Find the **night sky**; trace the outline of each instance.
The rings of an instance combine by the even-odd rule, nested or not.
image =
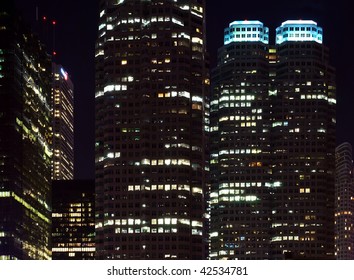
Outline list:
[[[324,29],[324,44],[330,48],[330,62],[336,68],[337,78],[337,144],[347,141],[354,145],[354,56],[352,43],[354,36],[354,22],[351,17],[350,1],[346,0],[308,0],[286,1],[277,0],[269,1],[257,1],[207,0],[207,47],[210,54],[212,67],[215,66],[217,48],[223,44],[223,30],[231,22],[235,20],[261,20],[270,30],[270,42],[274,43],[275,28],[287,19],[311,19],[317,22]],[[56,20],[55,33],[52,27],[49,28],[50,34],[46,39],[49,51],[53,50],[53,33],[56,54],[55,61],[63,66],[70,75],[75,87],[75,179],[94,179],[94,49],[97,30],[98,6],[98,0],[15,0],[20,11],[28,22],[40,30],[41,19],[44,15],[50,20]],[[40,21],[36,24],[36,5],[38,9],[38,13]]]

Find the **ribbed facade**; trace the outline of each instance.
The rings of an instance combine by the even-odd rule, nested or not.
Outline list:
[[[205,1],[182,1],[158,0],[145,1],[100,1],[99,31],[96,46],[96,92],[95,96],[96,128],[95,164],[96,168],[96,241],[97,259],[202,259],[207,257],[207,237],[205,229],[207,225],[206,206],[205,198],[207,189],[206,179],[208,160],[206,150],[206,139],[208,103],[207,89],[209,84],[205,53]]]
[[[354,209],[354,190],[353,167],[352,146],[348,143],[343,143],[336,148],[336,173],[335,218],[335,249],[336,259],[343,260],[354,260],[354,215],[353,217]]]
[[[72,180],[74,177],[74,89],[73,84],[68,74],[61,65],[53,63],[52,66],[53,84],[52,88],[53,108],[53,174],[52,176],[53,180]]]
[[[211,203],[212,207],[211,246],[211,257],[218,259],[262,259],[266,258],[275,259],[291,258],[312,259],[334,258],[334,173],[335,127],[335,83],[334,70],[329,63],[328,49],[322,43],[322,30],[314,21],[286,21],[277,29],[276,46],[271,46],[261,41],[261,35],[256,43],[252,38],[261,34],[258,29],[253,30],[252,26],[233,26],[234,30],[228,30],[226,36],[244,36],[244,40],[229,42],[219,50],[219,64],[213,72],[212,81],[212,110],[211,114],[212,146],[212,162],[211,166],[212,182]],[[241,25],[250,25],[249,21]],[[258,22],[254,28],[260,28]]]
[[[50,245],[51,205],[51,161],[52,157],[51,144],[52,131],[51,106],[51,61],[40,41],[25,26],[20,20],[13,16],[12,11],[6,10],[1,10],[0,17],[0,145],[0,259],[49,259],[51,255]]]

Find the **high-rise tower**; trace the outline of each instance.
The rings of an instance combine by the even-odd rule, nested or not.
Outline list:
[[[329,65],[329,50],[323,43],[323,32],[316,22],[309,20],[290,20],[283,23],[276,31],[276,47],[278,58],[274,87],[276,91],[272,96],[272,105],[273,109],[272,118],[272,173],[274,198],[272,208],[272,258],[279,258],[283,256],[291,258],[314,259],[334,258],[334,226],[335,132],[336,115],[335,113],[336,95],[334,68]]]
[[[354,260],[354,181],[353,174],[354,166],[353,168],[352,146],[348,143],[343,143],[336,148],[336,196],[335,203],[336,201],[335,210],[335,249],[336,259],[341,259]]]
[[[0,13],[0,135],[0,259],[48,259],[51,255],[50,247],[51,175],[51,138],[52,134],[51,125],[51,61],[40,41],[32,34],[21,20],[14,16],[14,11],[4,9]]]
[[[206,214],[206,176],[208,160],[206,156],[206,139],[208,104],[207,88],[209,84],[205,53],[205,1],[197,0],[174,1],[170,0],[119,0],[113,1],[101,0],[100,5],[99,32],[96,47],[96,89],[95,100],[96,122],[96,144],[95,151],[96,173],[96,238],[97,258],[146,259],[202,259],[207,257]]]
[[[68,74],[61,65],[54,63],[53,62],[52,66],[53,84],[52,86],[53,110],[53,175],[52,176],[53,180],[72,180],[74,176],[74,91],[73,84]]]
[[[212,159],[211,164],[212,183],[211,200],[211,257],[217,259],[239,259],[268,258],[272,259],[293,258],[313,259],[334,258],[334,160],[335,138],[335,86],[334,69],[330,66],[328,50],[322,43],[322,29],[313,20],[285,21],[276,31],[276,46],[268,45],[267,30],[259,21],[232,22],[225,32],[225,44],[219,51],[218,64],[212,75],[211,140]]]
[[[262,258],[268,258],[269,253],[270,225],[270,187],[271,183],[270,170],[270,108],[268,91],[269,87],[268,34],[268,28],[258,21],[234,21],[225,30],[224,46],[218,50],[218,63],[212,74],[211,131],[211,214],[211,258]]]

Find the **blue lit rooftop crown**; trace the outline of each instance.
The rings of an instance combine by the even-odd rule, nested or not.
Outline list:
[[[234,42],[260,42],[268,44],[269,38],[269,28],[264,26],[262,22],[258,21],[250,21],[246,20],[244,21],[235,21],[229,24],[229,27],[224,29],[224,45]]]
[[[323,38],[323,31],[321,27],[317,26],[317,23],[311,20],[290,20],[283,22],[281,26],[276,29],[276,44],[281,44],[287,41],[314,41],[318,43],[322,44]]]

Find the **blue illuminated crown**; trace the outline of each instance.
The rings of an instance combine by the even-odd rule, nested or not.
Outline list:
[[[259,21],[250,21],[246,20],[244,21],[235,21],[229,24],[229,27],[224,29],[224,44],[226,45],[233,42],[260,42],[268,44],[269,40],[269,31],[268,27],[264,27],[263,23]]]
[[[318,43],[322,44],[323,38],[323,31],[321,27],[317,26],[317,23],[311,20],[290,20],[283,22],[281,26],[276,29],[276,44],[281,44],[288,41],[314,41]]]

